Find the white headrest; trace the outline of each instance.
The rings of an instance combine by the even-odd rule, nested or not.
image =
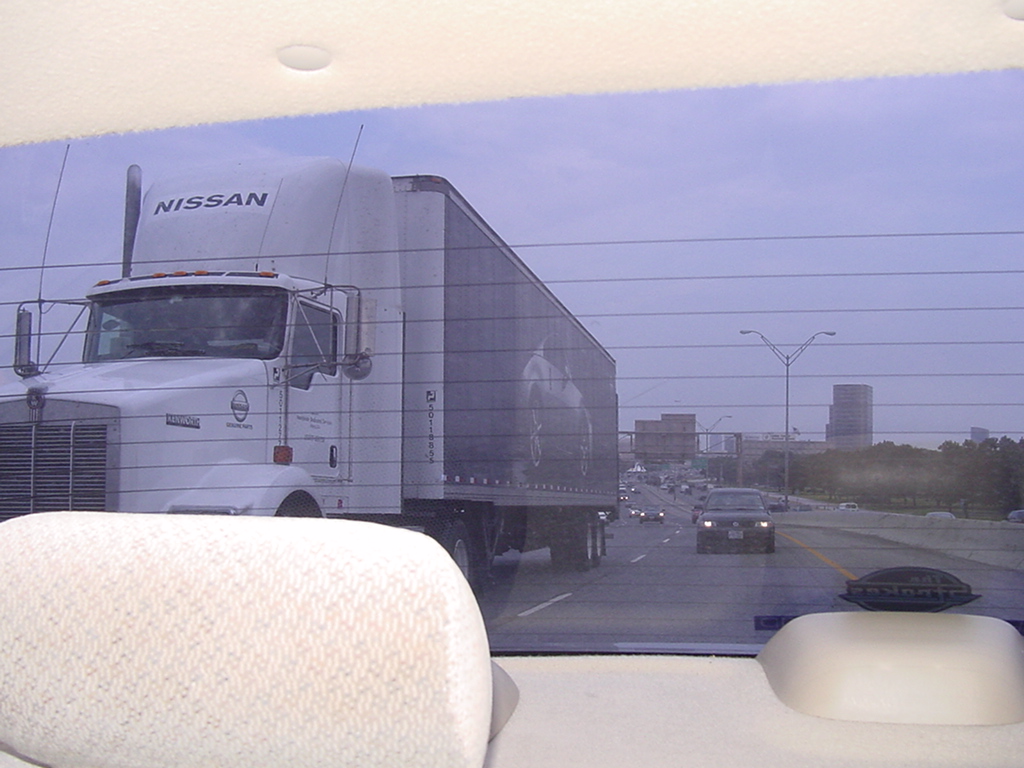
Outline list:
[[[424,535],[367,523],[313,519],[244,518],[96,513],[45,513],[16,518],[0,526],[0,741],[12,752],[51,766],[160,766],[207,765],[229,768],[344,766],[481,766],[491,720],[491,671],[486,634],[475,599],[458,568],[440,546]]]

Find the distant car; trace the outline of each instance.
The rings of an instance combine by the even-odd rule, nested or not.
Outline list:
[[[633,506],[629,507],[629,517],[635,517],[640,516],[641,512],[640,508]]]
[[[838,510],[843,511],[856,511],[859,509],[858,504],[850,502],[845,502],[838,505]]]
[[[698,553],[708,553],[726,547],[733,549],[759,549],[766,553],[773,553],[775,549],[775,526],[768,509],[768,505],[761,490],[747,488],[721,488],[710,491],[704,505],[704,510],[698,520],[696,549]]]
[[[619,501],[629,501],[630,497],[629,493],[624,490],[620,490],[618,496]]]
[[[956,519],[956,516],[952,512],[946,511],[934,511],[926,513],[925,517],[929,518],[952,519]]]
[[[640,517],[640,523],[653,522],[664,523],[665,510],[654,507],[648,507],[641,510],[639,517]]]
[[[1024,509],[1018,509],[1010,512],[1006,517],[1006,521],[1016,523],[1024,523]]]

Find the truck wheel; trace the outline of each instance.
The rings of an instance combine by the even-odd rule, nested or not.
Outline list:
[[[318,504],[309,494],[302,492],[294,492],[284,499],[275,513],[274,517],[323,517]]]
[[[469,584],[473,585],[473,548],[467,527],[463,521],[455,520],[445,524],[437,538],[439,542],[451,556],[463,574]]]

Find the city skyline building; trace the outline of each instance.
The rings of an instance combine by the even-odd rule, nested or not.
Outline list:
[[[842,450],[854,450],[871,446],[873,442],[873,389],[870,385],[860,384],[835,384],[833,388],[833,401],[829,408],[829,421],[826,427],[826,441],[831,448]]]
[[[698,454],[698,434],[695,414],[662,414],[660,420],[636,420],[633,449],[636,460],[647,463],[668,462],[674,461],[681,462],[693,459]]]

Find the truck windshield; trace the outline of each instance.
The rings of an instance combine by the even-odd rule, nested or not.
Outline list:
[[[273,359],[281,354],[287,309],[287,293],[281,289],[244,286],[178,286],[138,289],[104,295],[93,300],[84,356],[86,363],[148,357],[197,356],[207,357]]]

